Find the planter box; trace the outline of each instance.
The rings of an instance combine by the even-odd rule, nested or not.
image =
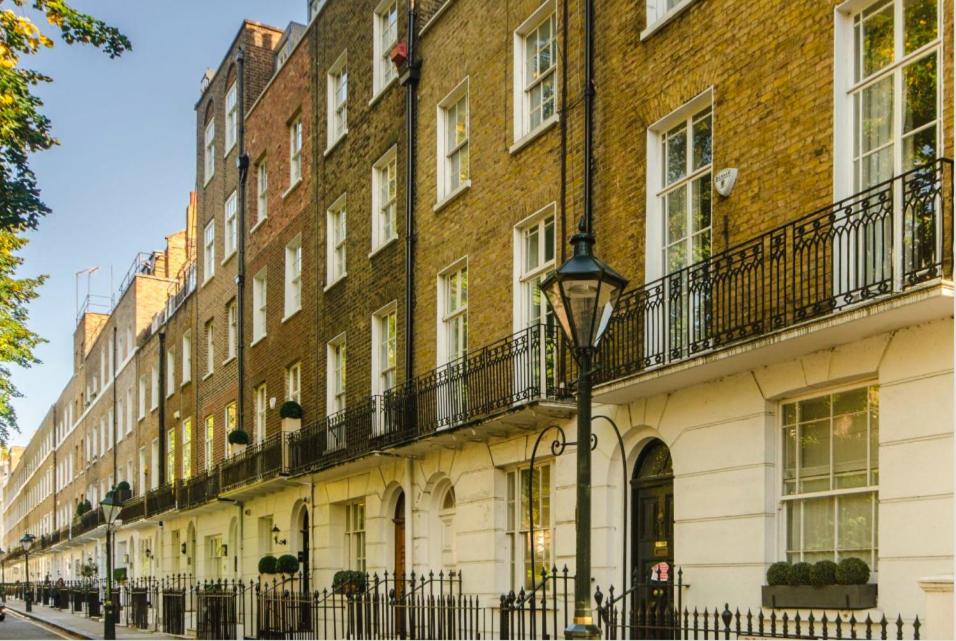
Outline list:
[[[846,610],[875,608],[877,601],[877,584],[865,584],[861,585],[835,585],[819,587],[809,586],[762,586],[762,605],[767,608],[806,608]]]

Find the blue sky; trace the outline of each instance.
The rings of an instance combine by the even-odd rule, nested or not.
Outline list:
[[[115,289],[137,252],[162,248],[165,235],[182,227],[189,194],[195,183],[195,125],[193,109],[204,69],[218,66],[244,18],[284,27],[290,20],[305,22],[307,0],[73,0],[72,5],[120,28],[132,40],[133,50],[114,60],[92,48],[61,43],[27,61],[26,65],[54,77],[54,83],[38,90],[61,146],[32,157],[44,200],[53,211],[30,236],[21,275],[47,274],[49,278],[31,308],[31,327],[50,342],[37,350],[42,364],[26,370],[15,369],[13,380],[25,397],[15,402],[21,432],[11,436],[11,443],[25,444],[71,374],[75,272],[94,265],[100,268],[91,281],[91,293],[109,295],[111,266]],[[45,21],[41,24],[49,35],[55,35]],[[81,297],[86,293],[85,277],[81,282]]]

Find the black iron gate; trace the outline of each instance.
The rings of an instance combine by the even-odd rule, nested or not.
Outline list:
[[[238,592],[235,585],[230,587],[223,583],[216,583],[198,587],[196,591],[197,601],[197,639],[233,639],[237,638],[238,604]]]
[[[168,634],[185,635],[185,590],[181,588],[174,589],[164,589],[162,594],[163,614],[163,632]]]

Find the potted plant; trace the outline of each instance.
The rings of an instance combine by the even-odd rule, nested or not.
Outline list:
[[[121,501],[125,501],[132,497],[132,492],[131,487],[128,482],[124,480],[117,485],[115,489],[116,497]]]
[[[303,415],[303,410],[300,404],[293,400],[288,400],[280,406],[279,414],[281,419],[302,419]]]
[[[365,589],[365,575],[361,572],[350,570],[342,570],[335,573],[333,580],[333,591],[348,595],[353,595]]]
[[[83,500],[77,505],[76,510],[76,517],[79,518],[92,510],[92,504],[87,500]]]
[[[258,561],[258,570],[260,575],[269,575],[277,573],[277,560],[275,556],[271,555],[265,555]]]
[[[875,608],[877,599],[877,585],[868,583],[870,571],[865,562],[858,558],[850,557],[841,560],[838,564],[828,560],[819,561],[815,564],[778,562],[771,565],[767,572],[767,584],[762,589],[762,602],[764,607],[775,608],[862,609]]]
[[[243,430],[235,429],[228,434],[228,440],[230,444],[236,446],[240,451],[251,442],[250,439],[249,434]]]
[[[123,567],[121,568],[115,568],[113,572],[114,576],[113,577],[114,581],[116,581],[120,583],[124,583],[127,579],[127,568]]]
[[[299,562],[296,556],[289,554],[284,554],[278,558],[276,568],[278,573],[292,575],[298,572],[299,568]]]

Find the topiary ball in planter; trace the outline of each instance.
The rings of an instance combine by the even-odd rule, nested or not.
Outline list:
[[[333,591],[345,594],[356,594],[365,588],[365,575],[361,572],[349,570],[342,570],[335,573],[333,580]]]
[[[286,554],[279,557],[277,563],[277,571],[282,574],[295,574],[299,569],[299,562],[296,556],[290,554]]]
[[[772,586],[789,584],[792,565],[788,562],[775,562],[768,568],[766,577],[768,585]]]
[[[789,579],[789,584],[793,586],[801,586],[810,585],[810,581],[811,565],[806,562],[800,562],[793,564]]]
[[[303,416],[303,410],[300,404],[292,400],[290,400],[283,403],[280,408],[279,414],[282,419],[290,418],[293,419],[301,419]]]
[[[259,560],[258,567],[259,574],[275,574],[277,569],[277,560],[275,556],[270,555],[266,555]]]
[[[229,433],[228,438],[229,443],[235,445],[242,445],[244,446],[250,444],[250,439],[248,433],[242,430],[235,430]]]
[[[837,583],[843,585],[862,585],[867,583],[870,575],[870,570],[867,564],[861,559],[854,557],[849,557],[841,560],[837,566],[835,573],[835,578]]]
[[[812,565],[810,572],[810,584],[817,587],[833,585],[836,583],[836,575],[837,565],[833,561],[827,560],[821,560]]]

